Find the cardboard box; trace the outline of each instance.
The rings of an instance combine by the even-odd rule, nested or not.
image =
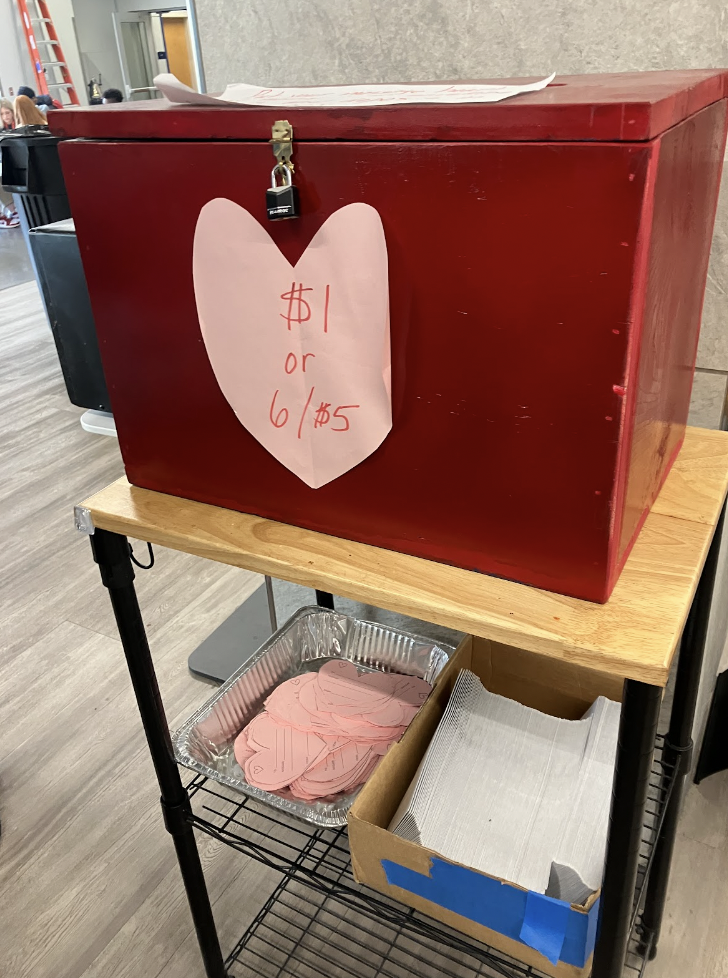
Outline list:
[[[359,796],[349,814],[349,834],[354,878],[393,898],[557,978],[579,978],[589,974],[597,927],[600,895],[594,893],[585,906],[569,905],[444,859],[432,851],[391,834],[387,828],[437,728],[460,670],[466,668],[474,672],[488,689],[554,716],[578,720],[599,694],[620,701],[622,686],[620,679],[562,661],[549,662],[529,652],[474,637],[466,637],[440,677],[429,700],[413,722],[402,740],[393,746]],[[537,948],[560,947],[555,966]]]

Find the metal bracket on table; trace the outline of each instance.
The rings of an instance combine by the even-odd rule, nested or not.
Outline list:
[[[201,644],[189,657],[188,666],[193,676],[217,684],[223,683],[248,660],[278,628],[272,578],[266,575],[264,585],[259,588],[216,629]],[[74,522],[76,530],[88,536],[94,536],[95,530],[92,515],[88,507],[74,506]],[[322,606],[333,607],[332,595],[317,591],[317,599]]]
[[[90,510],[84,506],[74,506],[74,522],[76,530],[86,535],[93,535],[95,531],[93,520]]]

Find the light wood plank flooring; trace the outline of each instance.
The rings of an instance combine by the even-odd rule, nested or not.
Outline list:
[[[0,229],[0,291],[19,284],[28,282],[33,279],[34,273],[21,227],[9,229],[5,228]],[[0,207],[11,202],[11,196],[0,190]]]
[[[0,775],[0,977],[7,978],[202,978],[203,973],[169,838],[162,827],[156,785],[130,690],[108,600],[90,556],[88,541],[73,530],[72,505],[123,473],[115,440],[83,433],[78,421],[81,411],[68,403],[51,338],[33,283],[0,292]],[[726,978],[728,963],[728,776],[720,775],[689,791],[681,827],[660,954],[647,970],[650,978]],[[174,726],[208,697],[209,689],[188,676],[186,655],[256,587],[259,579],[242,571],[160,549],[153,572],[138,572],[137,583],[170,724]],[[278,881],[276,875],[208,838],[199,839],[224,949],[226,953]]]

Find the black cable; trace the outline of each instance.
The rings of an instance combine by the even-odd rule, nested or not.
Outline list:
[[[135,565],[141,569],[145,570],[150,569],[154,566],[155,558],[151,543],[147,543],[149,558],[149,564],[142,564],[134,555],[132,546],[129,542],[129,552],[130,558]]]

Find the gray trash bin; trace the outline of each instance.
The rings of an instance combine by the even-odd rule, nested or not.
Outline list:
[[[31,250],[36,263],[39,283],[43,294],[69,398],[73,404],[93,410],[111,412],[109,397],[102,366],[97,336],[73,220],[69,219],[31,229],[29,235]]]
[[[0,170],[3,190],[11,193],[20,219],[20,224],[37,282],[41,285],[29,237],[32,228],[69,218],[71,214],[58,152],[59,138],[50,134],[47,128],[42,126],[25,126],[1,134],[0,139]]]

